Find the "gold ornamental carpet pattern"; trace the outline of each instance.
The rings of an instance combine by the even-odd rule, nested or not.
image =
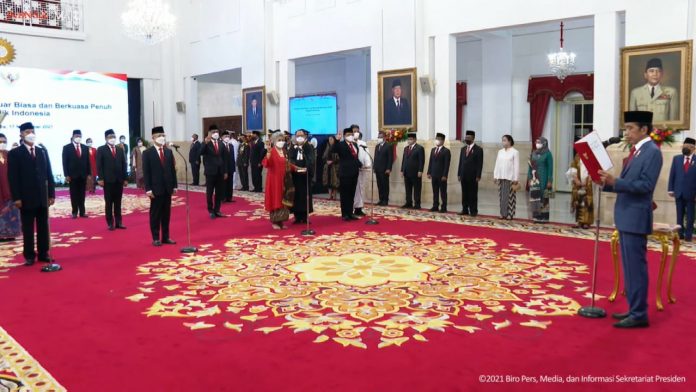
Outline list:
[[[125,215],[137,212],[148,213],[150,206],[150,199],[145,195],[144,191],[136,190],[137,194],[129,193],[124,193],[122,199],[122,214]],[[103,217],[105,213],[105,201],[103,195],[99,194],[91,194],[87,193],[85,201],[85,208],[88,215]],[[55,204],[51,207],[50,212],[52,217],[71,217],[72,209],[69,195],[58,195]],[[180,206],[184,204],[184,199],[180,196],[175,195],[172,199],[172,207]]]
[[[223,249],[212,249],[212,245],[204,245],[198,254],[154,261],[141,265],[137,271],[141,281],[137,292],[126,299],[142,304],[145,316],[179,319],[183,327],[193,330],[223,328],[232,333],[250,329],[266,334],[282,331],[311,334],[315,343],[327,342],[360,348],[398,346],[414,342],[426,342],[431,333],[457,329],[473,333],[482,330],[496,331],[505,328],[551,328],[553,317],[576,315],[581,300],[589,295],[587,283],[590,270],[586,265],[573,260],[545,258],[539,251],[517,244],[499,244],[488,238],[463,238],[452,235],[402,235],[371,232],[342,232],[308,238],[297,235],[269,235],[258,238],[239,238],[227,241]]]
[[[66,391],[32,356],[0,326],[0,391],[17,392],[59,392]]]

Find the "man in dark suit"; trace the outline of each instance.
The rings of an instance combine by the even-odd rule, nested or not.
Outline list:
[[[389,180],[394,160],[393,153],[393,146],[385,142],[385,133],[381,130],[378,136],[377,143],[374,154],[374,170],[378,189],[379,199],[377,205],[384,206],[388,205],[389,195]]]
[[[424,148],[416,143],[416,133],[409,133],[407,143],[409,144],[404,148],[402,161],[401,172],[404,179],[406,194],[406,202],[401,208],[421,209],[421,202],[422,174],[424,167]]]
[[[338,154],[339,160],[339,166],[338,171],[341,213],[343,221],[355,220],[360,219],[353,214],[353,204],[358,180],[359,170],[362,165],[358,158],[358,145],[355,143],[352,128],[345,128],[343,132],[343,137],[341,141],[334,144],[333,149],[329,154]]]
[[[653,210],[652,205],[653,195],[662,165],[662,153],[649,136],[652,126],[652,112],[638,111],[624,112],[625,140],[632,147],[618,179],[606,171],[599,171],[604,190],[617,193],[614,215],[615,226],[619,232],[626,296],[629,306],[629,312],[614,314],[613,318],[621,320],[613,325],[618,328],[648,327],[647,302],[648,279],[647,262],[647,237],[653,230]]]
[[[127,143],[126,145],[126,137],[123,135],[122,134],[119,138],[118,148],[119,146],[124,152],[127,162],[129,161],[128,156],[129,151],[129,147]]]
[[[247,108],[247,130],[259,130],[263,129],[263,116],[262,107],[258,105],[259,103],[259,98],[256,94],[251,98],[250,104]]]
[[[209,131],[206,141],[201,150],[201,155],[203,159],[204,168],[204,172],[206,179],[206,191],[207,209],[211,219],[218,217],[226,217],[220,211],[223,198],[225,194],[225,182],[228,177],[226,152],[226,148],[220,138],[220,133],[216,125],[210,125]]]
[[[237,172],[239,175],[240,181],[242,186],[241,191],[249,191],[249,175],[248,170],[249,168],[250,150],[249,144],[247,140],[249,135],[241,135],[239,142],[240,142],[236,164],[237,164]]]
[[[199,185],[200,169],[200,164],[202,144],[198,139],[198,134],[192,134],[192,140],[189,152],[189,162],[191,166],[192,174],[192,185],[197,186]]]
[[[458,215],[469,215],[473,217],[477,216],[478,212],[478,184],[481,178],[483,163],[483,149],[474,143],[475,137],[475,132],[467,129],[464,142],[465,146],[461,148],[458,169],[458,179],[461,185],[462,199],[462,210]]]
[[[261,132],[255,130],[252,134],[252,140],[250,144],[250,159],[252,182],[254,188],[253,192],[262,193],[262,171],[263,169],[262,162],[266,154],[266,150],[264,144],[260,139]]]
[[[392,96],[385,101],[384,108],[384,126],[403,125],[408,125],[412,124],[411,108],[410,108],[408,100],[402,96],[401,80],[397,78],[392,81]]]
[[[435,146],[432,148],[429,160],[429,165],[427,175],[432,182],[433,196],[433,205],[430,211],[434,212],[438,211],[442,213],[447,212],[447,183],[451,158],[450,150],[444,146],[445,135],[441,133],[436,133]]]
[[[171,196],[177,192],[177,180],[174,156],[171,150],[165,147],[166,137],[163,127],[157,126],[152,129],[153,146],[143,152],[143,174],[146,194],[150,199],[150,227],[154,246],[160,246],[164,244],[175,244],[176,242],[170,238],[169,227],[171,212]]]
[[[122,223],[121,208],[121,204],[124,186],[127,186],[127,164],[124,150],[117,146],[115,133],[111,128],[105,132],[106,144],[101,146],[97,149],[97,155],[96,159],[98,178],[98,185],[104,188],[105,208],[105,214],[109,232],[118,229],[127,229]]]
[[[225,180],[225,195],[224,202],[234,202],[233,197],[234,174],[236,170],[235,153],[231,138],[232,137],[231,132],[225,131],[223,135],[223,143],[226,150],[225,157],[225,163],[227,170],[227,177]]]
[[[694,165],[694,150],[696,147],[696,141],[692,138],[688,137],[683,141],[682,155],[678,155],[673,158],[672,165],[670,171],[668,186],[668,192],[669,196],[675,198],[677,217],[677,224],[681,226],[679,237],[689,242],[692,242],[694,227],[694,211],[696,195],[696,168]]]
[[[74,130],[72,136],[71,142],[63,147],[62,158],[63,172],[66,180],[69,184],[71,204],[72,208],[72,218],[76,219],[79,213],[80,217],[87,217],[85,210],[86,184],[89,177],[91,177],[91,167],[88,147],[81,143],[81,130]]]
[[[45,149],[35,144],[34,126],[30,123],[25,123],[20,126],[20,137],[23,143],[8,153],[8,176],[12,198],[16,207],[20,209],[23,237],[23,254],[26,266],[34,265],[36,254],[34,247],[34,227],[36,227],[38,261],[51,262],[49,251],[48,209],[55,202],[55,184],[48,154]]]

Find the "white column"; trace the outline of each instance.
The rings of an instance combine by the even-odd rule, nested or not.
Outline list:
[[[614,136],[618,136],[620,109],[619,96],[620,72],[619,68],[620,64],[619,50],[623,39],[620,35],[620,26],[619,15],[615,12],[596,14],[594,19],[594,127],[599,133],[600,137],[604,139]]]
[[[447,135],[448,141],[456,137],[456,38],[452,35],[440,35],[435,37],[435,50],[434,79],[436,83],[432,97],[434,100],[435,129],[430,132],[428,138],[433,140],[436,132],[441,132]]]
[[[280,128],[284,130],[288,129],[289,121],[289,98],[295,95],[295,60],[281,60],[280,65],[280,77],[279,90],[280,100],[278,113],[279,115],[278,123]]]
[[[202,126],[199,116],[198,99],[198,81],[192,77],[186,77],[184,81],[184,91],[186,108],[185,119],[185,138],[187,141],[194,132],[200,136],[201,136],[203,130],[199,128]]]
[[[512,56],[512,39],[509,33],[483,34],[482,46],[482,142],[487,143],[499,142],[501,136],[510,133],[517,140],[528,140],[530,133],[529,127],[512,133],[512,75],[513,71]]]

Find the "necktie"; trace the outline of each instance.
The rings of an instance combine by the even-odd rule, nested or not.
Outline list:
[[[34,158],[36,158],[34,147],[32,147],[34,146],[30,147],[30,150],[32,158],[36,159]]]
[[[470,146],[467,147],[466,156],[468,157],[470,155],[472,147]]]
[[[396,106],[397,106],[397,110],[399,110],[400,112],[401,107],[400,103],[400,99],[397,99]]]
[[[110,147],[113,158],[116,158],[116,154],[115,147],[111,146],[113,147]]]
[[[685,157],[684,166],[684,172],[687,173],[689,169],[690,165],[690,157],[688,156]]]
[[[350,147],[351,153],[355,159],[357,157],[357,153],[352,143],[348,143],[349,147]]]
[[[218,146],[216,141],[213,142],[215,154],[217,155],[218,153]]]
[[[628,156],[624,165],[626,167],[629,165],[634,157],[636,151],[635,147],[631,147],[629,156]]]
[[[79,144],[76,144],[75,147],[76,148],[76,152],[78,159],[81,157],[81,149]]]
[[[161,146],[159,149],[159,157],[162,165],[164,166],[164,161],[165,163],[163,149]]]
[[[651,98],[654,98],[654,93],[655,87],[653,87],[655,86],[651,87],[651,95],[650,93]]]

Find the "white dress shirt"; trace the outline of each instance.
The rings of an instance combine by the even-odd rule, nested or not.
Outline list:
[[[506,149],[502,149],[498,151],[497,157],[494,170],[494,179],[499,180],[509,180],[515,182],[519,180],[519,152],[513,147]]]

